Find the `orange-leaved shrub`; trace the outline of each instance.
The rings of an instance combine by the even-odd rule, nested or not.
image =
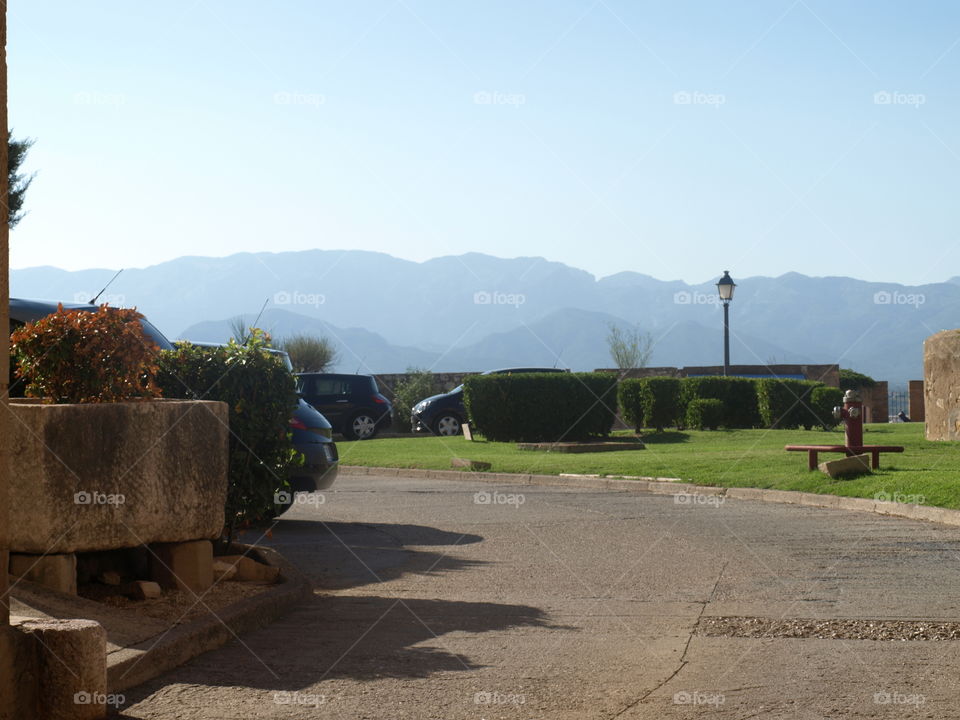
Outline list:
[[[159,348],[144,332],[140,320],[143,316],[134,309],[112,309],[105,304],[94,310],[65,310],[61,304],[56,312],[24,326],[11,335],[11,349],[17,364],[17,375],[27,382],[25,392],[27,396],[47,399],[59,403],[96,403],[158,397],[161,393],[155,381]]]

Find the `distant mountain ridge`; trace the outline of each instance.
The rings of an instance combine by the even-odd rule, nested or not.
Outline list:
[[[239,254],[223,258],[184,257],[146,268],[125,270],[101,297],[118,305],[136,306],[169,336],[206,340],[226,339],[229,319],[242,314],[250,321],[267,302],[261,324],[281,336],[301,330],[331,335],[341,347],[341,369],[395,372],[414,364],[440,370],[481,370],[496,366],[557,363],[579,370],[611,365],[605,339],[610,323],[635,324],[657,338],[651,365],[714,364],[722,358],[722,316],[713,282],[694,285],[627,271],[599,279],[584,271],[541,258],[524,257],[505,259],[477,253],[442,257],[418,263],[366,251],[309,250],[300,252]],[[731,307],[732,359],[735,363],[793,362],[838,363],[898,384],[922,377],[922,341],[941,329],[960,327],[960,276],[945,282],[914,287],[837,277],[809,277],[792,272],[778,277],[737,278],[737,291]],[[46,266],[11,271],[11,295],[64,300],[89,299],[109,281],[115,270],[97,269],[70,272]]]

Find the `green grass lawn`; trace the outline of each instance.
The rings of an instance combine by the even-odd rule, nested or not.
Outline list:
[[[785,430],[686,431],[645,434],[646,450],[577,454],[519,451],[514,444],[425,436],[338,443],[342,464],[351,465],[440,469],[450,469],[450,458],[459,457],[491,462],[493,472],[548,474],[570,473],[667,477],[711,486],[768,488],[873,498],[880,492],[900,501],[960,509],[960,443],[928,442],[923,438],[924,423],[866,425],[864,444],[905,446],[904,454],[881,454],[881,469],[859,479],[834,481],[819,471],[807,471],[807,453],[784,451],[785,444],[843,444],[843,432]],[[842,458],[838,452],[821,454],[820,460]]]

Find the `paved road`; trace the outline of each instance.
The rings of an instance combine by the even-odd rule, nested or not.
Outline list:
[[[935,623],[960,620],[960,529],[868,514],[703,497],[676,499],[672,496],[522,486],[510,487],[424,479],[342,476],[323,505],[296,505],[274,529],[272,543],[309,574],[318,588],[314,599],[283,620],[130,692],[125,717],[136,718],[553,718],[885,718],[892,717],[960,718],[960,640],[854,639],[882,634],[922,637],[952,631]],[[776,619],[774,625],[725,618]]]

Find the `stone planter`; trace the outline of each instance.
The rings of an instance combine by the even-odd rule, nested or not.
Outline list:
[[[153,400],[139,402],[53,405],[32,401],[10,401],[12,468],[10,494],[10,550],[15,553],[60,554],[134,547],[144,544],[218,538],[223,527],[228,465],[228,407],[222,402],[171,400]]]

